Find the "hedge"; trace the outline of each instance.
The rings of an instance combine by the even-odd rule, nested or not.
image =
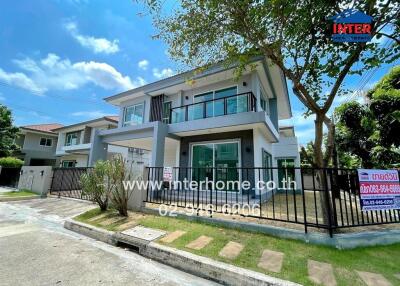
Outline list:
[[[17,158],[13,157],[2,157],[4,158],[0,158],[0,166],[5,167],[21,167],[23,164],[25,162]]]

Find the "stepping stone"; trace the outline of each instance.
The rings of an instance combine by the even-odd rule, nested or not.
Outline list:
[[[203,248],[209,244],[213,239],[213,238],[202,235],[195,240],[186,245],[185,247],[196,250],[199,250]]]
[[[356,271],[363,281],[369,286],[392,286],[392,285],[383,275],[375,273],[365,272],[360,271]]]
[[[333,268],[331,264],[325,263],[320,262],[312,260],[308,260],[308,271],[309,279],[315,283],[317,284],[321,284],[327,286],[335,286],[337,285],[335,277],[333,272]]]
[[[168,235],[159,240],[165,243],[171,243],[186,233],[185,231],[177,230],[173,232],[168,234]]]
[[[88,221],[91,222],[104,218],[109,214],[107,213],[102,213],[104,214],[100,214],[96,216],[89,219]]]
[[[237,257],[243,249],[245,247],[241,244],[236,242],[230,241],[224,247],[219,253],[219,256],[229,259],[233,259]]]
[[[148,241],[152,241],[166,234],[165,233],[164,231],[163,231],[145,227],[141,226],[137,226],[135,227],[121,232],[122,234],[130,236],[144,240]]]
[[[283,262],[284,253],[270,250],[264,250],[257,266],[265,270],[277,273],[279,273],[281,270]]]
[[[125,220],[125,218],[122,218],[118,216],[110,218],[109,218],[103,221],[102,221],[98,223],[102,226],[105,226],[113,224],[120,221]]]
[[[400,280],[400,273],[396,273],[398,274],[394,274],[395,277]]]
[[[122,230],[122,231],[127,229],[132,228],[138,225],[138,222],[136,221],[129,221],[125,223],[124,223],[119,226],[118,225],[118,230]]]

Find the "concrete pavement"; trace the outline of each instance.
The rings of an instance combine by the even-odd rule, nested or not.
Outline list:
[[[217,285],[214,283],[194,276],[145,258],[133,252],[105,244],[64,229],[62,224],[67,219],[95,206],[90,203],[63,199],[49,198],[47,199],[4,203],[0,203],[0,270],[1,276],[0,285],[142,285]]]

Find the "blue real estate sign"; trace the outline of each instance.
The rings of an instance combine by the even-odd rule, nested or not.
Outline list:
[[[360,169],[359,168],[358,173],[360,189],[361,206],[363,211],[378,210],[400,209],[400,195],[399,172],[396,170],[382,170]]]
[[[372,24],[373,18],[370,16],[360,11],[352,9],[345,9],[345,10],[329,19],[333,21],[331,28],[331,37],[334,42],[367,42],[371,40],[372,36]]]

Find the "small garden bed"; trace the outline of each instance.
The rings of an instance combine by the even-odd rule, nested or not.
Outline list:
[[[314,285],[308,277],[308,260],[314,260],[332,265],[334,274],[338,285],[365,285],[356,272],[360,271],[378,273],[382,275],[394,285],[399,285],[399,280],[394,275],[400,272],[397,259],[400,255],[400,244],[385,246],[362,248],[350,250],[339,250],[328,247],[307,244],[302,242],[274,237],[258,233],[253,233],[223,228],[209,224],[193,222],[182,219],[129,212],[128,218],[119,216],[117,211],[112,209],[102,212],[98,209],[94,209],[74,218],[81,222],[112,231],[121,231],[138,225],[173,232],[179,230],[186,233],[170,243],[166,243],[161,240],[157,241],[165,245],[245,268],[264,273],[273,276],[307,285]],[[284,254],[282,268],[279,273],[266,271],[258,266],[260,257],[265,249],[279,252]],[[239,243],[245,247],[235,259],[222,258],[219,254],[222,248],[230,241]],[[202,235],[213,238],[211,242],[206,246],[198,250],[191,249],[185,246]]]
[[[0,192],[0,198],[10,198],[27,197],[36,197],[39,195],[31,191],[27,190],[16,190],[14,191],[4,192]]]

